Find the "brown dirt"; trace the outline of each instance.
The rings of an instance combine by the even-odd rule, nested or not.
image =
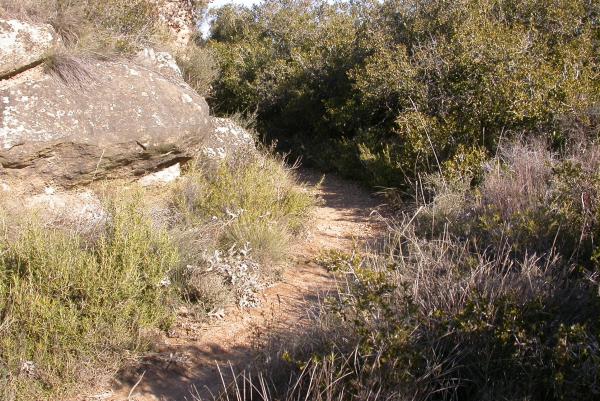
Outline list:
[[[262,306],[256,309],[229,308],[221,320],[214,319],[206,325],[181,316],[177,325],[180,329],[175,337],[166,338],[155,354],[147,355],[130,368],[121,373],[113,384],[112,389],[81,398],[81,400],[132,401],[166,401],[193,400],[192,391],[206,400],[212,400],[211,394],[218,393],[222,386],[217,364],[228,373],[231,365],[238,372],[251,363],[256,354],[253,346],[262,334],[303,324],[308,320],[307,311],[329,292],[335,289],[335,278],[314,261],[320,249],[350,250],[377,236],[381,228],[377,212],[378,200],[360,186],[333,176],[326,176],[317,193],[322,200],[321,204],[316,208],[313,226],[307,237],[298,248],[293,265],[284,272],[282,281],[264,291]],[[308,171],[302,171],[301,178],[313,186],[321,179],[321,175]]]

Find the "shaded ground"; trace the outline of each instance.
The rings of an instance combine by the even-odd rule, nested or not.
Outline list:
[[[324,269],[314,262],[319,250],[335,248],[347,250],[374,237],[379,228],[376,210],[378,203],[367,191],[354,183],[331,176],[327,176],[317,192],[323,201],[316,211],[313,225],[308,236],[298,248],[293,265],[285,271],[282,281],[264,292],[262,306],[257,309],[246,309],[230,308],[223,319],[206,324],[184,322],[178,335],[168,338],[156,353],[147,356],[140,362],[120,376],[111,390],[82,398],[83,400],[136,401],[166,401],[193,400],[191,392],[194,388],[203,399],[212,399],[209,394],[218,392],[222,387],[217,365],[227,374],[230,364],[238,371],[250,364],[255,356],[253,345],[266,333],[301,324],[307,320],[309,308],[318,304],[319,299],[335,288],[334,278]],[[315,186],[322,177],[314,172],[304,171],[301,179]]]

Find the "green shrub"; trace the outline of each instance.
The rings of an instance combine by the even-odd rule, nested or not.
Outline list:
[[[344,2],[269,0],[254,8],[225,7],[217,11],[209,46],[214,50],[222,72],[215,85],[215,95],[211,105],[219,112],[257,111],[259,129],[269,137],[278,139],[281,146],[302,155],[305,161],[365,180],[373,185],[408,187],[424,172],[437,172],[449,161],[455,161],[472,148],[481,154],[494,155],[500,140],[521,135],[530,136],[544,135],[557,150],[574,140],[597,137],[600,82],[597,75],[598,5],[590,1],[544,0],[511,1],[499,0],[462,0],[449,3],[444,0],[401,0]]]
[[[168,327],[170,321],[169,304],[170,289],[162,284],[177,261],[177,254],[164,232],[156,230],[140,210],[139,196],[111,201],[107,206],[108,220],[104,231],[95,242],[85,241],[78,235],[55,228],[46,228],[34,222],[22,225],[19,230],[11,229],[16,235],[5,236],[0,244],[0,313],[2,320],[0,335],[0,370],[5,386],[7,399],[53,399],[75,383],[90,380],[91,371],[120,359],[123,351],[140,349],[146,346],[142,335],[150,330]]]
[[[227,249],[235,245],[242,247],[248,244],[255,258],[266,264],[277,264],[284,260],[289,251],[291,236],[299,234],[309,219],[314,200],[308,190],[297,183],[293,170],[285,166],[282,161],[271,157],[241,155],[225,161],[212,171],[199,165],[187,172],[186,179],[175,192],[175,207],[193,224],[202,224],[214,220],[222,222],[223,226],[220,236],[221,248]]]

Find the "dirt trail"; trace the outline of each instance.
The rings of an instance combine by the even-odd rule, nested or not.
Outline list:
[[[210,392],[217,393],[222,387],[216,364],[226,368],[230,364],[240,371],[251,362],[254,354],[252,348],[257,336],[275,329],[296,325],[307,319],[307,309],[335,287],[333,276],[313,261],[320,250],[333,248],[349,250],[357,243],[361,243],[373,237],[379,229],[376,217],[370,213],[378,207],[378,201],[360,186],[333,176],[326,176],[318,192],[323,201],[316,211],[315,219],[308,238],[299,246],[293,265],[285,271],[282,282],[264,291],[262,307],[253,310],[232,308],[227,311],[224,319],[190,328],[190,335],[167,339],[163,347],[155,354],[147,356],[133,371],[121,377],[112,390],[86,398],[84,400],[133,401],[165,401],[194,400],[189,391],[195,387],[204,400],[211,400]],[[300,178],[313,186],[322,176],[305,170]]]

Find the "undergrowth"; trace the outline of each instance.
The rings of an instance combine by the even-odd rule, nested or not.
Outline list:
[[[203,321],[228,305],[236,303],[244,307],[258,306],[260,290],[273,281],[291,253],[292,236],[300,234],[308,220],[313,202],[312,194],[298,183],[294,173],[281,159],[256,154],[236,157],[216,164],[199,164],[191,168],[171,187],[152,190],[129,185],[123,191],[114,191],[102,184],[95,188],[102,210],[93,221],[75,221],[53,213],[76,213],[71,210],[32,210],[1,205],[2,235],[0,242],[0,398],[4,400],[57,399],[68,396],[73,389],[114,373],[124,358],[148,350],[162,333],[175,328],[175,313],[183,308],[192,311],[193,318]]]
[[[302,234],[311,217],[311,212],[315,202],[313,194],[304,186],[298,182],[294,166],[288,166],[281,158],[252,151],[234,154],[217,164],[198,162],[189,167],[183,178],[173,189],[171,205],[176,220],[175,237],[184,255],[175,275],[175,282],[184,298],[196,306],[200,313],[216,313],[233,299],[242,307],[254,307],[260,304],[259,292],[267,285],[278,280],[283,269],[287,264],[297,237]]]
[[[106,226],[97,240],[93,242],[85,241],[82,237],[59,228],[44,227],[39,220],[28,218],[20,224],[4,219],[3,237],[0,243],[0,315],[2,319],[0,334],[0,377],[2,396],[4,400],[41,399],[55,397],[68,389],[76,382],[87,382],[95,369],[102,370],[121,358],[124,350],[139,351],[145,348],[144,333],[157,328],[167,329],[171,320],[168,304],[170,289],[161,284],[177,261],[177,253],[165,232],[155,229],[139,208],[139,196],[125,196],[112,200],[107,206],[108,218]]]
[[[264,359],[226,388],[221,399],[256,400],[536,400],[598,399],[600,395],[600,328],[597,317],[600,300],[598,289],[598,235],[600,231],[598,196],[598,149],[596,145],[576,146],[562,154],[553,153],[544,142],[535,141],[504,146],[495,158],[483,162],[480,169],[466,169],[463,177],[431,177],[429,182],[436,184],[419,186],[414,205],[388,221],[389,230],[384,248],[366,253],[324,252],[318,261],[339,275],[339,292],[312,313],[312,324],[297,334],[274,335],[266,345]],[[481,175],[473,181],[474,170]]]

